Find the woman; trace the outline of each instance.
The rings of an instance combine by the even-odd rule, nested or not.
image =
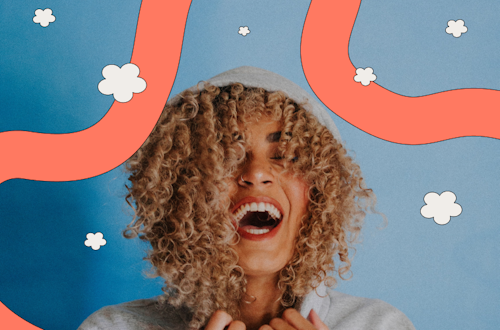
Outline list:
[[[400,311],[381,301],[349,296],[325,288],[336,284],[336,279],[330,275],[336,271],[341,278],[351,269],[347,250],[358,236],[366,210],[373,207],[376,197],[364,184],[359,168],[347,154],[341,143],[337,129],[325,109],[298,86],[277,74],[253,67],[241,67],[223,73],[182,93],[167,103],[162,115],[150,137],[128,162],[131,183],[127,200],[135,210],[135,218],[125,233],[126,237],[138,237],[149,242],[152,248],[147,258],[152,263],[156,275],[165,278],[164,296],[104,307],[92,315],[81,325],[80,329],[197,329],[203,327],[207,330],[238,329],[414,329],[410,321]]]

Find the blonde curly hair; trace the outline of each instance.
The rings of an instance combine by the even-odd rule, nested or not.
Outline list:
[[[302,177],[309,185],[308,213],[303,217],[292,258],[280,272],[278,286],[282,293],[281,302],[283,307],[296,306],[302,298],[324,281],[329,286],[336,285],[335,271],[342,280],[350,271],[349,250],[358,237],[366,211],[374,208],[375,196],[371,189],[366,188],[359,166],[355,164],[342,145],[312,114],[281,92],[269,92],[260,88],[248,88],[238,83],[218,88],[207,83],[199,91],[185,90],[175,102],[168,102],[154,130],[139,150],[127,161],[126,168],[130,172],[127,201],[134,209],[135,217],[124,232],[125,237],[130,238],[138,236],[152,245],[146,259],[153,263],[154,275],[165,278],[164,297],[171,305],[188,307],[193,313],[189,326],[197,329],[204,325],[215,310],[221,309],[238,318],[238,306],[243,296],[246,283],[244,270],[238,265],[238,257],[232,246],[238,234],[230,221],[228,183],[237,176],[245,159],[245,123],[266,116],[280,121],[282,129],[279,147],[285,160],[284,169]],[[334,257],[338,257],[339,265],[335,265]]]

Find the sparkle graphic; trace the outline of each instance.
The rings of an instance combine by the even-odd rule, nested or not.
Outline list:
[[[356,71],[356,76],[354,76],[354,81],[359,82],[364,86],[368,86],[371,82],[376,80],[376,75],[372,73],[374,72],[372,68],[368,67],[364,69],[362,68],[357,68]]]
[[[462,208],[459,204],[455,203],[456,199],[456,195],[450,191],[446,191],[439,195],[434,192],[427,193],[424,198],[426,205],[421,208],[421,215],[426,218],[433,218],[436,223],[440,225],[445,225],[450,221],[451,217],[455,217],[461,214]]]
[[[46,27],[56,19],[54,15],[52,15],[52,10],[48,8],[44,9],[46,10],[38,9],[35,11],[35,15],[33,18],[33,22],[36,23],[40,24],[42,27]]]
[[[239,27],[239,29],[238,33],[241,35],[245,36],[251,32],[248,27],[249,26],[245,26],[243,27]]]
[[[102,70],[102,74],[105,79],[99,83],[98,88],[102,94],[109,95],[113,94],[116,101],[121,102],[127,102],[131,100],[133,96],[133,93],[142,93],[146,88],[146,83],[144,79],[138,77],[140,70],[135,64],[129,63],[122,66],[121,68],[115,65],[108,65]]]
[[[468,28],[464,25],[464,21],[460,19],[456,21],[452,20],[448,20],[448,26],[446,29],[446,33],[451,34],[456,38],[460,37],[462,34],[467,32]]]
[[[94,250],[99,250],[102,245],[103,247],[106,243],[106,241],[107,240],[103,239],[103,234],[100,232],[98,232],[94,234],[89,232],[86,236],[87,240],[83,243],[88,247],[90,247]]]

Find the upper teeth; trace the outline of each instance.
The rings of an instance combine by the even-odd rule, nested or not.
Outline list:
[[[248,212],[267,212],[276,219],[280,219],[281,215],[280,211],[273,205],[268,203],[261,202],[259,203],[254,202],[250,203],[243,204],[235,211],[233,213],[236,221],[240,221]]]

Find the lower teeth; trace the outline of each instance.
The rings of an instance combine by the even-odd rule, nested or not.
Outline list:
[[[268,230],[270,229],[245,229],[245,230],[247,233],[259,235],[264,234],[270,231]]]

